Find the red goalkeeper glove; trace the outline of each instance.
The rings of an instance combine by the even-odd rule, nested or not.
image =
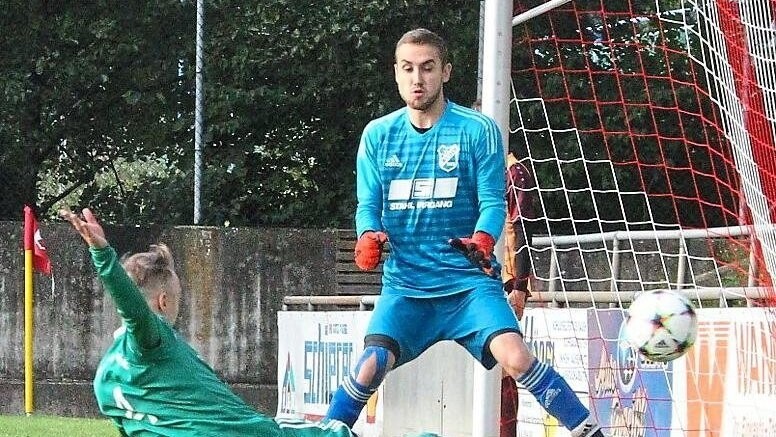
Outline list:
[[[384,243],[388,241],[387,235],[382,232],[367,231],[362,234],[358,240],[355,249],[355,261],[357,266],[362,270],[367,271],[375,269],[379,264]]]
[[[454,248],[460,251],[474,264],[480,267],[487,275],[494,275],[495,273],[492,267],[491,258],[493,252],[495,241],[493,237],[486,233],[481,231],[477,231],[469,238],[456,238],[449,240],[449,244]]]

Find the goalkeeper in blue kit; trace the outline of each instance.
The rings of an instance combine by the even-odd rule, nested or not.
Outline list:
[[[115,303],[123,324],[114,334],[114,340],[99,364],[94,381],[94,391],[101,413],[110,418],[122,436],[159,436],[182,437],[186,436],[281,437],[353,437],[348,427],[337,421],[320,424],[276,420],[258,413],[234,393],[180,336],[172,326],[178,315],[181,287],[170,250],[164,245],[153,245],[148,252],[137,253],[120,262],[114,249],[109,246],[101,226],[91,211],[84,208],[82,218],[66,209],[59,212],[79,233],[88,245],[94,265],[103,284]]]
[[[444,40],[427,29],[416,29],[404,34],[396,44],[394,70],[399,92],[407,106],[369,123],[363,132],[357,155],[357,207],[355,222],[359,238],[355,251],[356,264],[363,270],[373,269],[379,264],[382,246],[389,241],[391,251],[383,267],[383,286],[367,330],[363,354],[353,370],[334,394],[326,417],[353,426],[365,404],[390,370],[411,361],[439,340],[454,340],[488,369],[498,363],[576,437],[603,437],[599,426],[568,384],[550,365],[538,361],[524,342],[519,324],[505,296],[493,250],[505,222],[505,159],[500,131],[492,119],[444,98],[443,84],[450,80],[451,69]]]

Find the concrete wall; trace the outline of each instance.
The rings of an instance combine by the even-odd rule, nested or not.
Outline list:
[[[335,289],[336,230],[313,230],[183,227],[167,228],[151,226],[142,228],[105,226],[109,240],[120,254],[145,250],[152,243],[163,242],[171,246],[184,290],[181,312],[176,326],[209,363],[250,403],[265,412],[274,413],[276,402],[277,311],[281,308],[283,296],[291,294],[332,294]],[[98,414],[91,390],[91,381],[100,357],[111,341],[111,334],[120,324],[115,308],[95,277],[85,245],[68,225],[60,223],[44,223],[43,235],[54,267],[52,279],[35,273],[35,344],[34,357],[36,386],[35,409],[39,413],[91,416]],[[0,413],[14,414],[23,413],[24,256],[21,242],[22,222],[0,222]]]

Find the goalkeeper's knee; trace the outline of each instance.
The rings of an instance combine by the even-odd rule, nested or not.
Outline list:
[[[376,390],[393,364],[394,358],[391,352],[383,346],[377,345],[367,345],[352,374],[345,378],[341,386],[333,396],[326,417],[330,419],[337,419],[352,427],[366,403]]]
[[[391,352],[386,348],[381,345],[367,345],[360,359],[353,370],[353,379],[360,380],[366,382],[366,387],[373,392],[381,383],[393,365],[394,358]]]

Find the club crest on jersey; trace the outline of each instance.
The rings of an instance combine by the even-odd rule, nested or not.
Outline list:
[[[457,144],[447,146],[445,145],[440,145],[437,150],[438,154],[438,162],[439,166],[443,171],[450,172],[458,167],[458,163],[460,151],[460,146]]]

